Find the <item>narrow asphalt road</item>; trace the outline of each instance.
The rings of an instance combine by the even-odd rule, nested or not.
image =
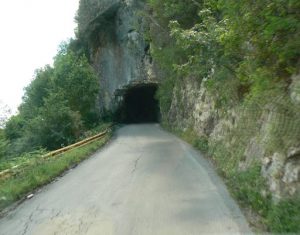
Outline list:
[[[231,199],[223,184],[207,161],[187,144],[170,134],[164,131],[157,124],[127,125],[117,131],[116,136],[105,148],[57,181],[45,187],[31,199],[23,203],[5,217],[0,220],[0,235],[25,235],[30,234],[41,235],[68,235],[93,235],[108,235],[112,234],[121,235],[184,235],[213,234],[251,234],[248,226],[236,203]]]

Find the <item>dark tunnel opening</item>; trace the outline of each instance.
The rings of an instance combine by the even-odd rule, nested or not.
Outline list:
[[[123,102],[121,106],[120,113],[120,118],[119,118],[122,123],[150,123],[159,122],[160,117],[160,113],[158,101],[154,98],[157,90],[157,85],[144,85],[142,86],[138,86],[131,88],[127,90],[123,97]]]

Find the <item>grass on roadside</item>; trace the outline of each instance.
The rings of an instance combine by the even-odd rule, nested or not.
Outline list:
[[[40,158],[35,158],[27,165],[18,170],[14,176],[5,180],[0,180],[0,210],[2,210],[10,205],[16,201],[21,199],[29,193],[41,186],[51,182],[54,179],[65,171],[71,168],[85,159],[95,152],[106,143],[110,139],[111,135],[110,133],[103,138],[86,145],[74,149],[62,154],[55,157],[50,158],[46,159]]]
[[[0,172],[17,166],[30,165],[33,161],[34,163],[34,158],[40,158],[40,156],[45,155],[50,152],[45,149],[40,148],[42,149],[37,149],[34,151],[29,152],[25,152],[20,155],[8,155],[3,158],[0,158]],[[77,140],[76,142],[80,141],[98,134],[110,128],[113,124],[112,122],[102,122],[93,128],[89,130],[84,132]],[[61,146],[64,147],[66,146]]]

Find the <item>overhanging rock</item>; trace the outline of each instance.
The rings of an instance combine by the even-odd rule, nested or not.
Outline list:
[[[143,11],[144,5],[138,0],[81,0],[78,18],[79,20],[79,33],[87,42],[90,53],[90,59],[99,77],[99,82],[100,86],[99,93],[99,106],[101,110],[115,110],[118,105],[116,97],[118,94],[134,84],[144,84],[157,82],[152,69],[152,60],[150,56],[150,44],[144,40],[144,34],[147,30],[147,23],[140,13]]]
[[[121,98],[125,95],[127,91],[133,88],[135,88],[145,86],[156,86],[158,85],[158,81],[148,79],[150,80],[141,80],[133,81],[126,85],[121,88],[115,90],[114,96],[116,99]]]
[[[79,32],[82,33],[86,33],[89,28],[90,27],[98,20],[107,16],[111,14],[114,14],[120,6],[122,1],[120,0],[81,0],[80,2],[78,18],[78,22]]]

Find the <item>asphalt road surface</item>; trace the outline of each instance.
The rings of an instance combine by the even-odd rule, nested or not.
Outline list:
[[[210,165],[198,152],[176,137],[164,131],[156,124],[144,124],[140,125],[128,125],[118,130],[113,140],[103,149],[55,182],[45,187],[31,199],[24,202],[6,216],[0,220],[0,235],[26,235],[30,234],[39,235],[75,235],[79,234],[86,235],[184,235],[213,234],[251,234],[250,230],[236,203],[232,200],[223,184]]]

